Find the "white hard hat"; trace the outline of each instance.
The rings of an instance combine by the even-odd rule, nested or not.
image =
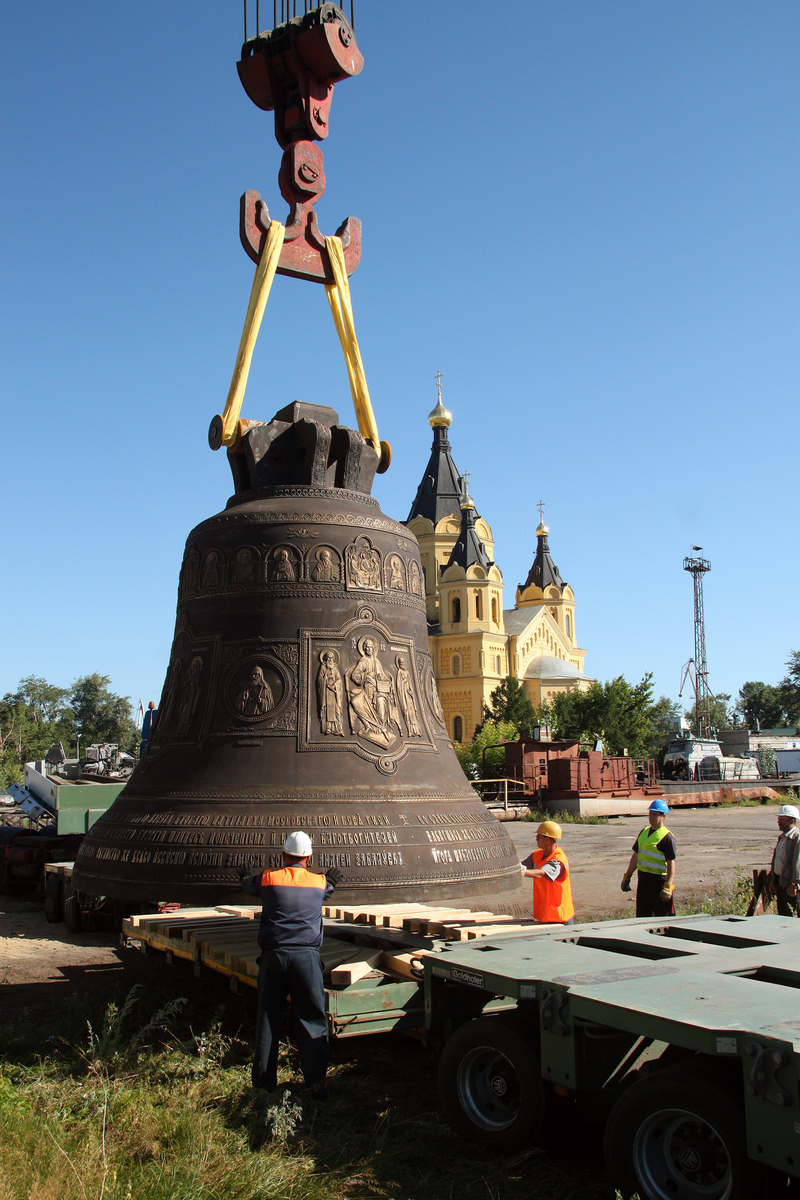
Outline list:
[[[796,806],[786,804],[779,809],[778,816],[783,816],[790,817],[796,820],[800,819],[800,809]]]
[[[294,856],[303,857],[312,855],[313,849],[310,837],[304,831],[293,831],[287,836],[283,845],[283,850],[286,854]]]

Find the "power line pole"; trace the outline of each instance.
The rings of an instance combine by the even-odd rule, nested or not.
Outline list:
[[[694,603],[694,627],[696,688],[695,721],[699,737],[708,736],[711,722],[711,695],[708,683],[708,673],[706,656],[703,597],[703,575],[711,569],[710,561],[700,557],[695,558],[685,557],[682,568],[693,575]],[[699,546],[693,546],[693,550],[699,551],[703,548]]]

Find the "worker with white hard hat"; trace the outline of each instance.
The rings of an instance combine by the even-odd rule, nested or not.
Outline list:
[[[650,803],[648,814],[649,825],[641,830],[633,845],[630,861],[621,882],[621,891],[630,892],[633,873],[637,872],[636,917],[666,917],[675,915],[674,898],[674,883],[676,864],[676,845],[674,836],[667,828],[665,822],[669,809],[666,802],[659,798]]]
[[[313,851],[311,838],[304,831],[292,831],[283,843],[281,867],[249,875],[245,866],[237,868],[243,890],[261,897],[262,909],[258,938],[260,948],[256,1034],[256,1051],[252,1073],[253,1086],[271,1091],[276,1087],[279,1043],[287,996],[291,996],[292,1018],[306,1090],[314,1099],[323,1099],[327,1093],[325,1079],[328,1061],[328,1031],[322,966],[319,951],[323,938],[322,907],[341,878],[341,870],[331,866],[325,875],[308,870]]]
[[[572,924],[574,917],[574,908],[572,899],[568,860],[558,843],[562,836],[561,827],[556,821],[547,820],[539,824],[536,837],[538,848],[520,863],[522,875],[533,879],[533,916],[538,922]]]
[[[800,811],[796,805],[786,804],[779,808],[777,820],[780,832],[773,854],[766,889],[767,897],[776,899],[778,914],[785,916],[800,916],[800,906],[798,894],[800,883],[800,830],[798,826]]]

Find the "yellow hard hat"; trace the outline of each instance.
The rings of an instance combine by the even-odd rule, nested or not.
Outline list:
[[[538,826],[537,833],[557,840],[561,839],[562,835],[562,831],[560,825],[553,821],[548,820],[543,822]]]

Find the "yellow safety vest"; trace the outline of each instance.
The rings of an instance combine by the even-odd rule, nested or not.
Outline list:
[[[649,826],[640,832],[637,841],[637,871],[659,875],[667,875],[667,861],[663,852],[659,848],[660,841],[671,832],[664,826],[654,830]]]

